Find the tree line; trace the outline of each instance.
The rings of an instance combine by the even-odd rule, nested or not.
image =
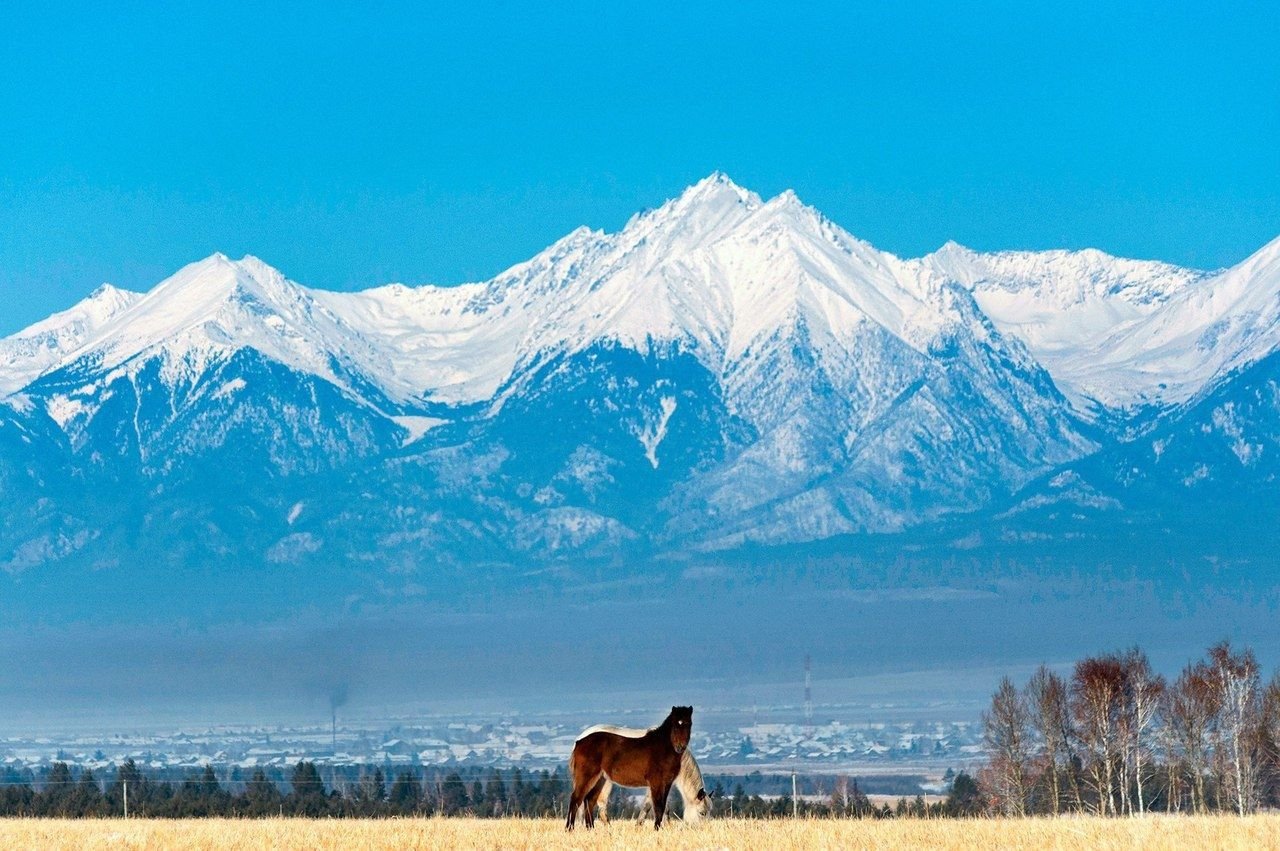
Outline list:
[[[126,792],[130,817],[168,818],[298,816],[352,818],[409,816],[532,817],[563,818],[569,789],[563,772],[463,767],[449,770],[413,766],[401,768],[326,766],[327,780],[314,762],[301,761],[290,770],[256,768],[247,777],[234,767],[218,771],[210,764],[197,771],[144,771],[131,759],[102,775],[58,761],[41,773],[10,768],[0,774],[0,816],[72,818],[118,816],[124,812]],[[843,817],[944,817],[977,815],[985,806],[978,785],[968,774],[954,775],[950,794],[942,802],[926,803],[921,796],[900,799],[895,806],[874,806],[852,777],[835,777],[829,796],[805,795],[795,802],[788,796],[748,795],[740,782],[729,793],[719,778],[709,790],[715,802],[710,816],[738,818]],[[615,793],[608,804],[610,819],[629,819],[639,815],[634,797]],[[672,795],[672,809],[680,815],[679,795]]]
[[[380,766],[362,769],[354,777],[332,770],[327,784],[314,761],[299,761],[289,773],[259,767],[246,777],[237,770],[225,771],[222,779],[211,764],[178,780],[164,772],[144,772],[131,758],[101,779],[89,768],[74,769],[65,762],[57,762],[43,775],[10,769],[0,776],[0,816],[75,817],[121,816],[127,796],[129,816],[166,818],[303,816],[308,817],[351,817],[465,815],[480,817],[525,816],[555,816],[567,798],[567,784],[560,771],[482,770],[435,771],[407,768],[385,772]],[[628,815],[626,801],[618,800],[615,812],[620,816]]]
[[[1220,810],[1243,815],[1280,804],[1280,673],[1264,686],[1254,652],[1222,642],[1210,648],[1202,659],[1189,663],[1171,683],[1154,671],[1145,653],[1138,649],[1083,658],[1063,677],[1042,665],[1019,690],[1007,676],[1000,683],[982,720],[988,763],[978,776],[990,810],[1009,816],[1082,812],[1116,817],[1153,811],[1206,813]]]

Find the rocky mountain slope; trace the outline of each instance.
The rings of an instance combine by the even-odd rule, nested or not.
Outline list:
[[[255,258],[213,256],[184,268],[143,295],[103,287],[79,304],[0,342],[0,483],[8,510],[0,536],[0,565],[16,576],[66,563],[123,566],[140,557],[186,570],[207,563],[361,565],[375,575],[458,566],[589,559],[605,563],[880,533],[904,535],[942,523],[1043,516],[1068,483],[1120,516],[1157,514],[1187,489],[1223,481],[1231,491],[1270,494],[1277,415],[1272,371],[1280,310],[1280,240],[1230,270],[1207,273],[1086,251],[976,253],[951,243],[923,259],[903,260],[859,241],[788,192],[767,201],[716,173],[612,234],[582,228],[491,280],[451,287],[390,285],[351,294],[308,289]]]

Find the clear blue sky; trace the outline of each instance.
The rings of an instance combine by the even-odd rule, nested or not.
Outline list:
[[[269,11],[232,1],[210,5],[174,4],[155,14],[10,3],[0,11],[0,334],[68,305],[103,281],[145,289],[182,264],[214,252],[257,254],[305,284],[334,288],[481,279],[529,256],[579,223],[611,229],[717,168],[766,196],[789,187],[854,233],[900,255],[919,255],[952,238],[979,249],[1086,247],[1210,268],[1235,262],[1280,233],[1280,3],[1173,4],[685,3],[674,11],[598,3],[387,5],[365,12],[306,2]]]

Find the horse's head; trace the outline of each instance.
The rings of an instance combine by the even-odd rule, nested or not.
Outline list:
[[[703,816],[707,816],[711,813],[713,800],[711,794],[706,791],[705,788],[699,788],[692,802],[685,804],[685,816],[686,820],[696,820],[697,817]]]
[[[683,754],[688,746],[691,732],[693,707],[689,706],[681,707],[673,706],[668,719],[670,730],[671,743],[676,754]]]

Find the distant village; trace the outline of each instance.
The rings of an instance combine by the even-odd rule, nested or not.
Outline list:
[[[293,727],[217,727],[158,733],[81,733],[58,736],[0,738],[0,769],[39,769],[60,761],[96,770],[114,768],[130,758],[142,769],[168,770],[212,766],[246,769],[292,766],[302,760],[333,766],[440,766],[551,769],[564,765],[576,736],[588,723],[575,720],[549,720],[536,723],[509,718],[458,720],[441,718],[411,722],[400,720]],[[725,773],[797,769],[813,772],[915,772],[931,775],[975,765],[983,759],[980,724],[970,721],[919,721],[899,723],[816,722],[745,719],[739,723],[706,722],[695,733],[693,749],[702,764]]]

